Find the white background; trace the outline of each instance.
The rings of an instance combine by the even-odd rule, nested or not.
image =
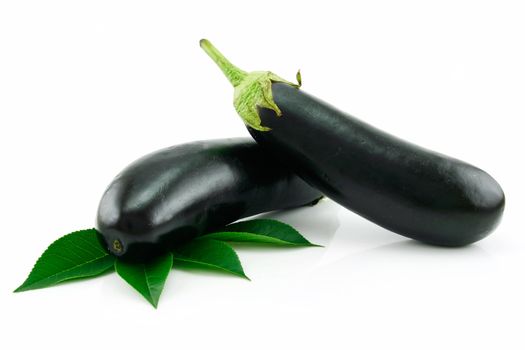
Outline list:
[[[302,349],[524,349],[525,284],[524,179],[525,15],[522,1],[365,1],[361,2],[303,1],[93,1],[2,1],[0,7],[0,38],[1,280],[1,348],[100,349],[194,349]],[[289,80],[301,68],[305,90],[384,130],[421,145],[473,163],[492,174],[506,191],[507,205],[503,221],[493,234],[477,244],[457,250],[421,245],[384,230],[327,200],[312,208],[270,215],[296,226],[308,239],[327,247],[305,249],[243,248],[237,249],[251,282],[217,273],[175,269],[169,277],[157,311],[114,274],[40,290],[14,294],[12,290],[21,283],[47,245],[65,233],[92,226],[99,198],[115,174],[136,158],[157,149],[193,140],[248,135],[232,107],[232,88],[197,44],[205,36],[245,70],[271,70]]]

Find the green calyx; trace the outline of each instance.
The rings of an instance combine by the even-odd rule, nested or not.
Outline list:
[[[269,71],[263,71],[245,72],[234,65],[228,60],[206,39],[203,39],[199,42],[201,47],[219,67],[230,82],[234,87],[234,106],[237,112],[246,124],[252,128],[261,131],[268,131],[271,129],[260,124],[262,123],[259,115],[258,108],[265,108],[273,110],[277,116],[281,116],[282,112],[274,101],[272,93],[272,83],[277,82],[284,83],[297,88],[301,87],[301,76],[299,70],[296,75],[297,84],[292,83],[284,79]]]

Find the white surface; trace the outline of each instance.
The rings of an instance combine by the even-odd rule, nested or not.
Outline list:
[[[140,2],[136,1],[3,1],[0,5],[0,129],[2,241],[1,263],[1,348],[103,349],[191,349],[195,348],[234,349],[304,348],[321,349],[523,349],[525,238],[523,226],[524,201],[523,170],[525,95],[525,13],[522,1],[368,1],[364,2],[300,1],[229,2],[221,1]],[[506,213],[500,227],[484,241],[462,249],[442,249],[418,244],[382,229],[327,200],[316,207],[273,216],[296,226],[308,238],[327,247],[303,249],[238,249],[251,282],[215,273],[173,270],[156,311],[115,275],[24,293],[10,293],[23,281],[36,259],[54,239],[76,229],[92,227],[98,200],[113,176],[132,160],[159,148],[198,139],[248,135],[232,109],[232,89],[198,45],[200,37],[208,37],[239,66],[247,70],[269,69],[290,80],[298,67],[303,71],[304,89],[385,130],[416,143],[468,161],[490,172],[501,184],[507,195]]]

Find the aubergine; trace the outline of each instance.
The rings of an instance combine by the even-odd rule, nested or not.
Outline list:
[[[477,241],[487,236],[499,223],[504,210],[505,200],[504,192],[496,180],[484,171],[463,161],[417,146],[380,130],[300,90],[301,76],[297,74],[297,84],[289,82],[270,72],[260,71],[248,73],[233,65],[208,41],[202,39],[200,45],[220,68],[235,88],[234,105],[253,138],[277,158],[283,161],[308,183],[339,204],[386,229],[413,239],[434,245],[449,246],[463,246]]]
[[[192,142],[163,149],[147,155],[133,162],[117,175],[104,192],[98,207],[96,226],[102,242],[113,255],[131,260],[144,260],[170,250],[175,246],[242,218],[265,212],[313,204],[323,196],[277,161],[252,140],[248,138],[233,138]]]

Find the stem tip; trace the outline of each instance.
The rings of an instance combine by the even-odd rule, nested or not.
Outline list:
[[[199,42],[200,47],[202,47],[208,43],[210,42],[208,40],[203,38],[203,40],[202,38]]]

